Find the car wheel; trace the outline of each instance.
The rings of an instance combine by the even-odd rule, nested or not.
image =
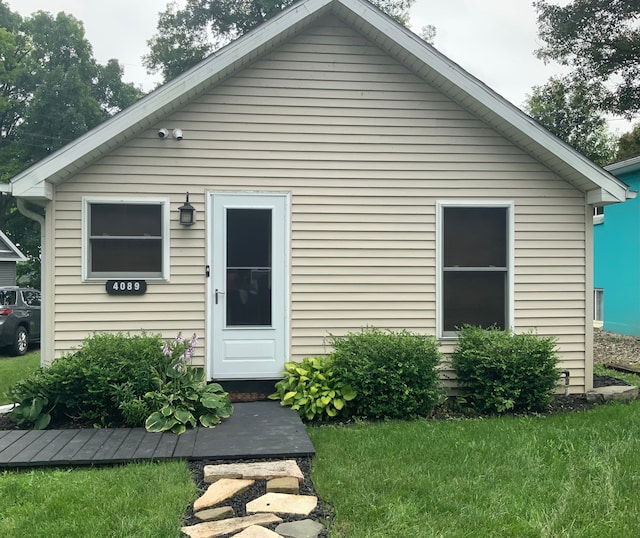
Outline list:
[[[21,356],[25,354],[28,348],[29,340],[28,333],[24,327],[18,327],[15,334],[12,349],[14,355]]]

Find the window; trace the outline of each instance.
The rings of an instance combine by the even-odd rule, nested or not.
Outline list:
[[[131,278],[168,279],[168,201],[150,200],[139,201],[105,200],[85,200],[84,213],[85,250],[84,255],[85,279]]]
[[[604,209],[605,208],[603,206],[595,207],[593,209],[593,224],[600,224],[605,221],[604,220]]]
[[[455,336],[457,328],[467,324],[484,327],[497,326],[504,329],[511,326],[511,278],[512,270],[511,223],[512,206],[508,203],[475,203],[443,202],[438,204],[439,243],[438,248],[438,332],[440,336]]]
[[[22,293],[23,300],[26,305],[34,307],[41,307],[41,297],[40,292],[33,290],[23,290]]]
[[[603,289],[594,289],[594,321],[599,322],[603,322],[603,296],[604,292]]]

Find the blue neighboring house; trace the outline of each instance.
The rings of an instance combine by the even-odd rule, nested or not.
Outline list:
[[[640,336],[640,196],[620,204],[616,204],[596,209],[594,216],[594,319],[597,325],[601,323],[603,330],[627,335]],[[629,186],[632,191],[640,192],[640,156],[608,165],[604,168]]]

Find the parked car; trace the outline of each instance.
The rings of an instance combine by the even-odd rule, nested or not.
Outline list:
[[[0,347],[8,348],[12,355],[24,355],[31,343],[40,343],[41,312],[41,292],[32,288],[9,287],[0,287]]]

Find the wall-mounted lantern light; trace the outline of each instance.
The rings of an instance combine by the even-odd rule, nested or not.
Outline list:
[[[187,191],[186,195],[186,199],[184,204],[178,208],[179,214],[179,223],[184,226],[192,226],[195,222],[195,209],[189,202],[189,194]]]

